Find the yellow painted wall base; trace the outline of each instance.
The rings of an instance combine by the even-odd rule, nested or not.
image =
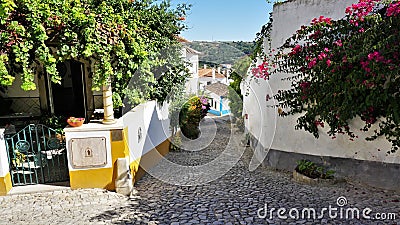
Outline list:
[[[70,178],[70,185],[71,189],[88,188],[101,188],[113,191],[114,189],[115,191],[115,184],[113,180],[113,168],[104,168],[100,169],[82,170],[75,171],[71,171],[69,172]]]
[[[0,177],[0,195],[2,196],[7,195],[7,193],[11,190],[12,186],[11,178],[10,173],[8,173],[4,176],[6,177]]]
[[[134,184],[135,183],[143,177],[146,173],[146,171],[142,168],[151,168],[158,164],[162,159],[162,157],[163,157],[169,153],[170,143],[169,139],[168,139],[162,143],[154,149],[149,152],[134,162],[130,164],[133,180]]]
[[[121,131],[122,135],[121,140],[111,142],[111,147],[112,163],[113,167],[109,168],[97,168],[85,170],[78,170],[69,172],[70,176],[70,185],[71,189],[88,188],[101,188],[106,189],[111,191],[115,191],[115,182],[117,175],[117,169],[116,162],[118,158],[124,158],[129,156],[129,151],[125,142],[124,143],[125,136],[125,132]],[[111,140],[113,139],[111,131]]]
[[[88,188],[101,188],[106,189],[111,191],[115,191],[115,182],[117,174],[117,169],[116,162],[118,158],[122,158],[129,157],[129,148],[126,141],[124,141],[127,134],[127,129],[124,129],[123,136],[122,140],[116,141],[112,141],[111,145],[112,151],[111,149],[112,161],[113,167],[109,168],[96,168],[85,170],[77,170],[69,172],[70,178],[70,185],[71,189]],[[145,170],[142,168],[151,168],[161,161],[163,156],[169,153],[170,143],[168,139],[157,147],[134,162],[130,163],[130,167],[132,174],[134,184],[135,183],[146,174]]]

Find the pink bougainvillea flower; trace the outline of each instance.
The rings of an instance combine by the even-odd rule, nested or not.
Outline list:
[[[312,39],[316,39],[321,35],[321,31],[319,30],[318,30],[313,33],[314,34],[309,35],[309,38]]]
[[[325,23],[331,25],[332,18],[331,20],[331,18],[327,18],[323,16],[318,17],[320,18],[314,18],[311,23],[313,25],[322,24],[320,23]]]
[[[293,56],[297,54],[297,53],[301,51],[301,46],[300,45],[296,45],[289,54],[289,56]]]
[[[387,16],[396,16],[400,14],[400,1],[395,2],[397,3],[391,3],[388,7],[386,13]]]
[[[253,76],[256,76],[257,77],[259,71],[258,68],[252,68],[251,73],[252,71]]]
[[[314,124],[318,127],[318,126],[322,126],[320,127],[324,128],[324,123],[320,120],[315,120]]]
[[[360,63],[362,68],[368,73],[372,72],[371,71],[371,69],[369,67],[369,61],[361,61]]]
[[[331,60],[329,58],[326,62],[327,66],[330,67],[331,65]]]
[[[350,19],[350,23],[356,26],[358,26],[358,21],[364,21],[365,16],[366,16],[372,12],[376,4],[382,0],[359,0],[359,2],[350,6],[346,8],[345,13],[349,15],[352,19],[351,21]]]
[[[322,54],[321,52],[318,56],[318,59],[321,60],[325,59],[327,56],[323,51]]]
[[[262,63],[256,67],[251,69],[251,72],[254,77],[259,78],[263,78],[264,80],[268,79],[270,74],[269,69],[270,71],[269,64],[267,61],[263,61],[263,63]]]
[[[310,69],[316,65],[317,63],[317,59],[315,58],[311,60],[308,64],[308,68]]]
[[[200,101],[203,105],[207,105],[208,103],[208,99],[207,98],[202,96],[201,98],[200,96]]]
[[[342,40],[339,40],[333,43],[340,47],[344,46],[343,45]]]
[[[385,58],[377,51],[373,51],[375,52],[368,54],[368,60],[372,61],[381,62],[386,62]]]

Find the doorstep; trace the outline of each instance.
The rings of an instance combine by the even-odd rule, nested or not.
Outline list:
[[[66,190],[70,190],[70,187],[69,182],[58,182],[60,183],[44,184],[39,184],[31,185],[19,186],[13,187],[7,195],[14,195],[29,194],[38,193],[49,192]]]

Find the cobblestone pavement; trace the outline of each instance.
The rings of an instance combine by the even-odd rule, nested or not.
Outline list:
[[[118,194],[97,189],[88,190],[64,191],[13,196],[0,197],[0,223],[9,224],[400,224],[400,195],[396,193],[345,183],[330,185],[309,186],[293,182],[289,173],[279,172],[265,168],[261,168],[249,173],[248,166],[252,153],[250,149],[246,149],[242,158],[229,172],[219,179],[203,185],[193,186],[179,186],[168,184],[147,175],[135,185],[135,191],[130,198],[125,197]],[[183,151],[170,153],[167,158],[171,161],[184,165],[200,165],[211,161],[225,149],[230,133],[228,124],[219,119],[217,135],[212,145],[201,151]],[[367,215],[374,216],[378,213],[396,213],[396,220],[368,220],[346,219],[346,210],[350,208],[359,208],[361,217],[362,209],[369,208],[373,211]],[[314,208],[319,218],[323,208],[337,208],[331,216],[337,215],[336,219],[331,218],[326,210],[322,218],[307,219],[308,212],[302,208]],[[345,197],[348,204],[342,207],[338,207],[337,202],[338,197]],[[287,219],[278,218],[277,208],[285,208],[286,212],[280,215],[289,217]],[[300,212],[299,219],[291,219],[289,215],[296,216],[296,210],[291,208],[295,208]],[[205,124],[204,132],[210,127],[215,125],[208,120]],[[165,172],[179,175],[183,171],[169,171]],[[301,214],[302,210],[306,213],[304,219]],[[266,218],[262,218],[265,213],[267,207]],[[272,215],[269,211],[275,208]]]

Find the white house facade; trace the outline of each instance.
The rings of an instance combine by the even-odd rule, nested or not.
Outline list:
[[[290,88],[290,81],[282,81],[282,78],[292,75],[280,73],[271,76],[269,81],[250,79],[243,83],[244,109],[247,118],[245,122],[247,130],[251,136],[251,145],[258,160],[266,165],[280,169],[293,170],[296,166],[296,161],[303,159],[309,159],[315,162],[323,164],[337,172],[336,177],[342,177],[377,187],[396,190],[400,190],[400,151],[388,155],[386,150],[390,149],[391,144],[382,138],[372,142],[366,141],[365,137],[371,136],[372,133],[365,133],[354,129],[359,138],[352,142],[345,136],[339,136],[335,140],[326,134],[327,128],[321,128],[319,139],[315,139],[313,135],[303,130],[294,130],[298,116],[280,117],[277,108],[271,106],[276,103],[271,100],[267,100],[269,96],[273,96],[279,90]],[[351,0],[340,1],[332,0],[294,0],[274,5],[273,11],[273,20],[271,34],[272,43],[270,45],[265,42],[264,47],[266,51],[269,45],[274,49],[278,48],[303,25],[310,24],[311,20],[322,15],[334,19],[339,19],[345,16],[345,8],[357,1]],[[361,120],[355,120],[352,125],[361,127]]]
[[[229,115],[230,113],[229,101],[227,97],[228,95],[228,86],[225,84],[219,82],[217,83],[216,83],[205,86],[206,93],[209,98],[210,109],[208,112],[213,114],[219,116]]]
[[[199,72],[198,74],[199,66],[199,56],[200,52],[186,46],[184,46],[182,52],[182,57],[188,64],[188,68],[191,75],[190,77],[186,83],[186,93],[191,94],[197,93],[199,89]]]

